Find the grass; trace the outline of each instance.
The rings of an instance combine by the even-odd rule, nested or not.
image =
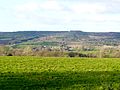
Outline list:
[[[119,90],[120,88],[120,60],[118,59],[110,58],[112,59],[106,59],[78,58],[51,58],[31,57],[0,57],[0,90]]]

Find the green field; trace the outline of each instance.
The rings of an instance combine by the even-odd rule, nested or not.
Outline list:
[[[119,90],[120,88],[120,59],[101,59],[80,58],[50,58],[32,57],[0,57],[0,90]]]

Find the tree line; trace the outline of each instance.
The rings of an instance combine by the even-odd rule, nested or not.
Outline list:
[[[79,52],[74,51],[66,52],[67,51],[53,50],[47,49],[41,50],[33,48],[29,46],[27,46],[23,48],[13,48],[9,46],[4,46],[4,45],[2,46],[1,44],[0,49],[0,56],[34,56],[49,57],[79,57],[94,58],[120,58],[120,49],[118,48],[116,48],[112,47],[114,48],[110,48],[102,47],[98,49],[100,50],[93,52],[95,53],[84,53],[79,51]]]

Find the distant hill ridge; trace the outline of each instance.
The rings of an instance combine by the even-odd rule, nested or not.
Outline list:
[[[101,42],[109,44],[110,43],[119,44],[120,42],[120,32],[84,32],[80,30],[71,30],[69,31],[25,31],[9,32],[0,32],[0,44],[6,45],[17,44],[25,42],[39,38],[43,37],[54,36],[57,38],[58,37],[62,37],[62,41],[63,39],[67,39],[65,40],[71,42],[74,41],[81,42],[83,40],[84,42],[91,43],[95,43],[100,42],[101,44]]]

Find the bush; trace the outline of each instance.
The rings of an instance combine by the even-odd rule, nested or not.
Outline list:
[[[79,54],[75,52],[72,52],[68,53],[69,58],[70,57],[74,57],[78,55]]]
[[[14,56],[10,53],[8,54],[6,55],[8,56]]]
[[[79,52],[79,57],[88,57],[88,55],[80,53]]]

